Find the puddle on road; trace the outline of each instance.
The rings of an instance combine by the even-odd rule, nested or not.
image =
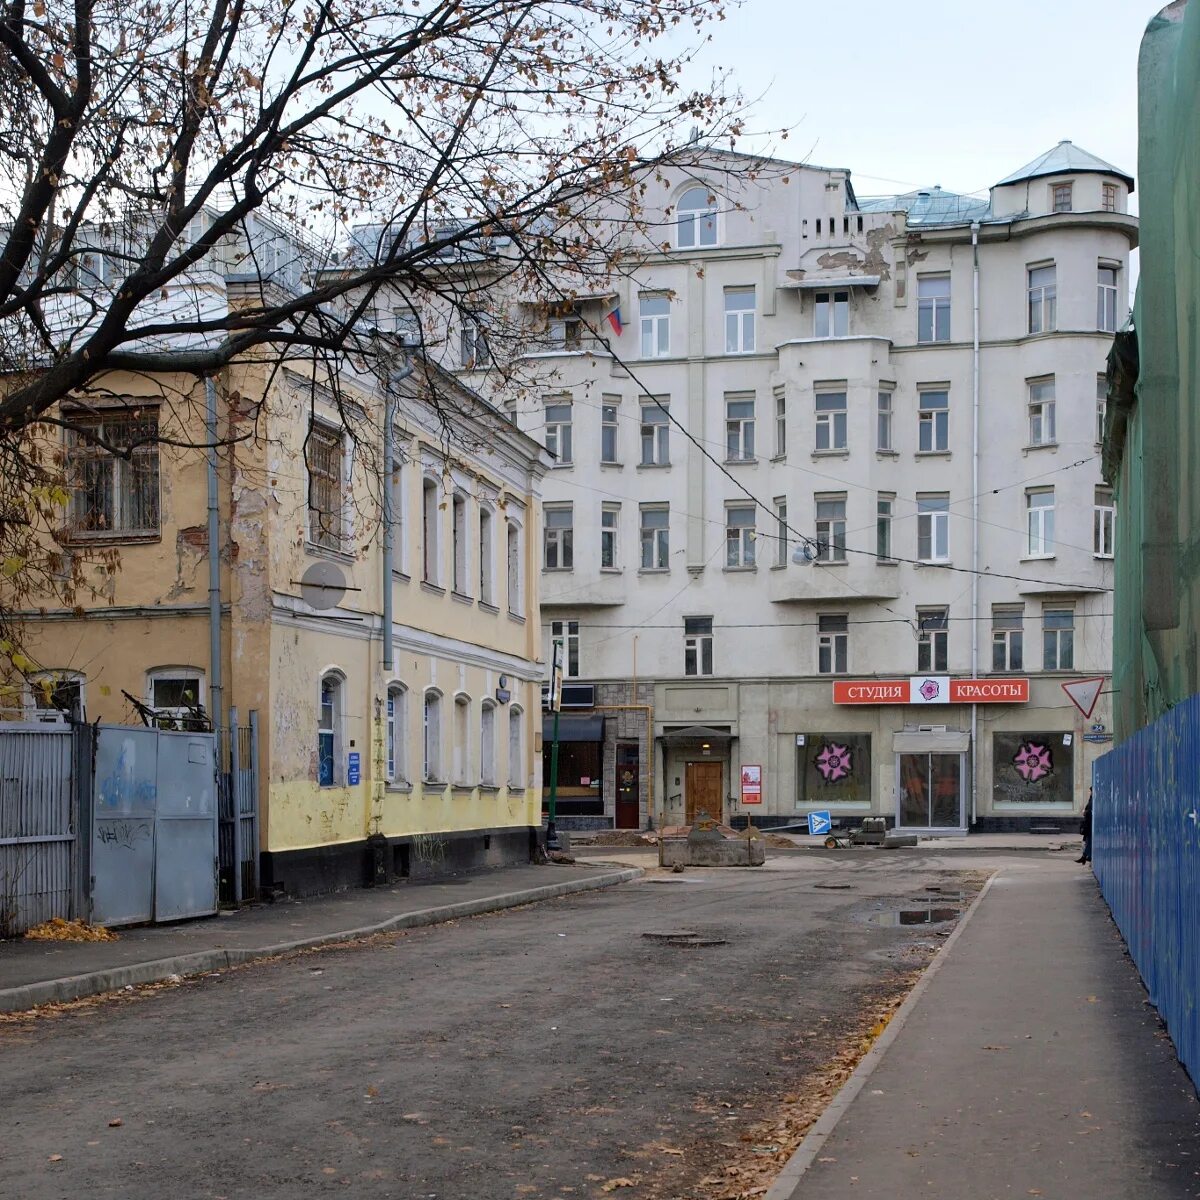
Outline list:
[[[871,914],[867,919],[869,923],[891,927],[936,924],[952,921],[958,918],[961,912],[960,908],[942,907],[926,907],[920,908],[893,910]]]

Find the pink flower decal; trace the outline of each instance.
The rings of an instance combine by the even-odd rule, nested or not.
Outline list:
[[[931,701],[937,697],[939,693],[940,687],[938,683],[931,679],[926,679],[921,685],[919,689],[921,695],[927,702]]]
[[[815,761],[817,769],[828,784],[850,775],[852,768],[852,756],[849,747],[832,743],[826,745]]]
[[[1017,771],[1026,782],[1036,782],[1050,773],[1053,768],[1050,746],[1031,742],[1021,744],[1013,762]]]

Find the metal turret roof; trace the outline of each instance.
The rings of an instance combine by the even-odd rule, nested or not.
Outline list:
[[[1093,173],[1111,175],[1124,181],[1132,192],[1134,185],[1134,179],[1121,169],[1078,147],[1068,140],[1063,140],[1050,150],[998,182],[995,186],[1004,186],[1051,175]]]

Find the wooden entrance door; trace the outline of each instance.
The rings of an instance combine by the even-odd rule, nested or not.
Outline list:
[[[722,786],[723,765],[720,761],[702,761],[686,763],[685,786],[685,808],[687,824],[693,825],[702,813],[717,821],[721,821],[723,817]]]
[[[616,784],[615,827],[619,829],[637,829],[640,825],[639,748],[636,744],[618,744],[616,758]]]

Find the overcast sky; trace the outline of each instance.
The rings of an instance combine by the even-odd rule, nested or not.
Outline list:
[[[708,65],[730,66],[747,97],[761,95],[752,124],[759,128],[795,127],[787,141],[774,145],[779,156],[850,169],[859,196],[884,194],[937,184],[961,193],[982,190],[1065,138],[1136,175],[1136,62],[1144,26],[1167,0],[928,0],[900,4],[893,0],[747,0],[714,30],[713,44],[704,53]]]

